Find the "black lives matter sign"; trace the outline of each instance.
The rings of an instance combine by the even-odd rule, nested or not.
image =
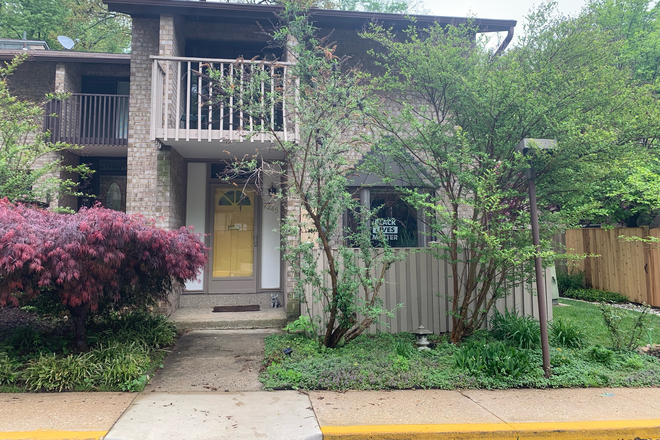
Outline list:
[[[396,219],[392,218],[385,218],[381,219],[375,219],[373,223],[372,232],[372,240],[375,240],[383,238],[389,241],[394,241],[398,240],[398,227],[396,223]]]

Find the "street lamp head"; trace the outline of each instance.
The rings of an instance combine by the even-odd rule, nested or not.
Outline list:
[[[557,141],[553,139],[543,139],[523,138],[516,147],[516,151],[526,155],[533,149],[546,150],[551,150],[557,147]]]

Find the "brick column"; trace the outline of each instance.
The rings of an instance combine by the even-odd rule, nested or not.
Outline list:
[[[148,217],[153,217],[160,228],[177,228],[183,225],[185,214],[184,198],[185,190],[185,168],[182,157],[171,148],[150,140],[151,114],[151,75],[153,62],[149,56],[159,54],[161,47],[170,47],[167,41],[172,40],[173,30],[167,26],[174,22],[172,16],[163,16],[161,20],[134,18],[133,23],[133,32],[131,63],[131,95],[129,117],[129,130],[127,164],[127,213],[141,213]],[[161,32],[162,28],[169,32]]]

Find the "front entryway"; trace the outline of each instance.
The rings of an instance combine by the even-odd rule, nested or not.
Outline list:
[[[257,282],[256,265],[257,250],[256,219],[258,202],[256,192],[249,188],[237,189],[233,187],[215,186],[212,190],[212,207],[209,211],[213,217],[210,223],[212,227],[212,245],[211,276],[209,288],[211,293],[256,293]]]
[[[186,282],[185,294],[205,294],[227,296],[226,294],[265,294],[270,299],[270,294],[279,294],[280,304],[285,305],[282,293],[283,266],[279,247],[281,243],[279,230],[281,218],[281,209],[275,195],[280,185],[279,181],[274,181],[268,176],[264,176],[260,186],[263,191],[247,185],[245,179],[225,181],[219,178],[222,170],[220,164],[205,162],[188,162],[187,167],[186,212],[185,224],[194,227],[195,232],[204,234],[201,238],[210,249],[208,264],[197,280]]]

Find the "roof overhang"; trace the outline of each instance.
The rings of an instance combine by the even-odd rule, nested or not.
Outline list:
[[[257,21],[266,22],[273,19],[274,14],[282,10],[282,6],[257,4],[217,2],[193,0],[104,0],[110,10],[127,14],[134,17],[149,18],[157,18],[162,14],[180,15],[191,17],[200,17],[220,22],[242,23],[253,24]],[[482,19],[469,19],[465,17],[432,16],[424,15],[408,15],[353,11],[345,11],[325,9],[310,8],[315,25],[322,28],[346,28],[357,29],[372,21],[376,21],[398,28],[408,27],[411,23],[411,18],[422,27],[435,22],[442,24],[454,25],[471,21],[478,28],[478,32],[509,32],[516,24],[516,20]]]
[[[107,53],[85,52],[58,51],[50,50],[0,50],[0,60],[11,60],[19,55],[28,54],[28,61],[59,62],[90,63],[115,64],[121,64],[130,65],[130,54],[117,54]]]

